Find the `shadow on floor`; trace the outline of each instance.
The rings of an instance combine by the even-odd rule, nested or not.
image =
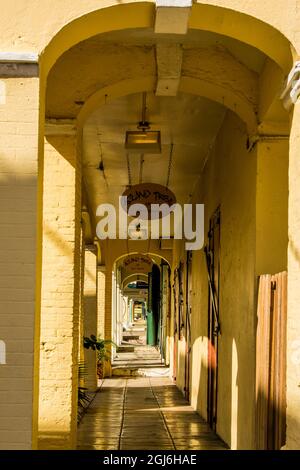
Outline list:
[[[211,431],[207,424],[192,408],[169,378],[144,377],[130,378],[118,378],[106,379],[78,429],[78,449],[111,450],[224,450],[228,447]]]

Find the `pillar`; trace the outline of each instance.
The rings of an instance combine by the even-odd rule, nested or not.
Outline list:
[[[83,223],[81,228],[80,243],[80,292],[79,315],[79,336],[78,341],[79,339],[78,346],[79,350],[78,351],[78,361],[81,367],[84,365],[85,358],[85,354],[84,343],[82,339],[84,336],[84,287],[85,265],[85,243],[84,238],[85,228]],[[79,374],[79,386],[84,388],[84,370],[81,368],[83,370],[83,374]]]
[[[78,154],[76,133],[60,134],[59,129],[47,129],[49,134],[45,140],[44,157],[44,196],[43,219],[43,254],[42,277],[41,334],[40,378],[39,421],[39,448],[44,449],[74,449],[76,445],[78,387],[78,354],[79,332],[80,282],[81,183],[81,163]]]
[[[114,338],[112,327],[112,318],[114,317],[115,309],[115,297],[114,299],[115,291],[115,278],[109,266],[107,266],[106,269],[105,295],[105,317],[104,334],[105,340],[113,340]],[[111,361],[106,361],[104,367],[104,375],[107,377],[111,376],[112,371],[111,366]],[[112,346],[108,349],[110,349],[112,355],[114,347]]]
[[[262,140],[257,143],[257,149],[256,204],[256,273],[258,276],[262,274],[275,274],[287,269],[288,222],[288,177],[289,145],[288,138],[277,138],[275,135],[274,140]]]
[[[92,334],[97,337],[97,253],[95,245],[87,245],[85,248],[84,285],[84,336],[89,338]],[[85,362],[86,370],[85,387],[90,391],[96,391],[97,387],[97,352],[91,349],[85,349]]]
[[[300,317],[299,313],[300,305],[300,183],[300,156],[299,152],[300,144],[300,99],[294,108],[292,127],[290,139],[289,172],[289,235],[288,258],[288,300],[287,323],[287,448],[292,450],[300,448],[300,390],[299,386],[300,382]]]
[[[122,315],[122,296],[120,286],[118,280],[119,275],[118,277],[117,275],[116,295],[116,337],[115,341],[118,346],[121,344],[121,335]]]
[[[98,334],[103,340],[105,337],[105,295],[106,273],[106,266],[98,266],[97,271],[97,328]]]
[[[0,449],[10,450],[17,449],[29,450],[36,447],[36,433],[31,430],[36,428],[36,409],[33,390],[34,362],[34,346],[35,322],[39,316],[39,306],[40,230],[41,226],[38,215],[38,205],[42,199],[39,186],[38,166],[39,74],[37,63],[2,63],[0,54],[0,217],[0,342],[5,353],[5,361],[0,360]],[[38,378],[38,369],[34,377]]]

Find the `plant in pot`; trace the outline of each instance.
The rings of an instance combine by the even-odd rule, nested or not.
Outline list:
[[[91,350],[97,351],[97,374],[98,378],[103,378],[103,365],[105,361],[109,360],[110,357],[109,352],[109,346],[115,344],[110,340],[105,340],[99,337],[98,336],[98,340],[94,334],[89,337],[84,337],[84,348],[89,349],[93,349]]]

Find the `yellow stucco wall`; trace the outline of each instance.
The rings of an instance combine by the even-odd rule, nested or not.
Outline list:
[[[287,138],[282,140],[266,141],[262,141],[257,144],[257,174],[256,207],[257,214],[256,221],[256,271],[257,275],[266,274],[275,274],[287,270],[288,221],[288,183],[289,143]]]
[[[6,343],[6,365],[0,364],[0,449],[29,449],[35,440],[32,436],[33,368],[34,356],[35,312],[36,286],[37,282],[36,274],[37,257],[37,232],[38,154],[39,79],[6,78],[0,81],[1,96],[0,101],[0,231],[0,339]]]
[[[298,101],[294,111],[293,126],[290,143],[289,189],[289,243],[288,266],[288,310],[287,333],[287,447],[290,449],[299,449],[300,439],[300,395],[299,391],[300,375],[300,317],[299,313],[300,297],[300,183],[300,160],[299,156],[300,140],[300,105]]]
[[[198,188],[194,196],[194,200],[205,204],[205,229],[207,234],[209,219],[217,208],[221,206],[220,308],[221,335],[219,341],[218,415],[217,420],[217,433],[233,448],[245,449],[254,447],[255,375],[256,272],[275,272],[286,267],[287,241],[287,142],[281,142],[271,144],[260,143],[251,153],[246,150],[246,134],[244,126],[234,114],[228,113],[204,171]],[[206,418],[207,394],[207,340],[208,282],[203,250],[193,253],[192,268],[192,360],[191,403]],[[179,341],[179,371],[177,381],[180,388],[184,388],[184,341]],[[181,242],[177,242],[175,251],[173,268],[177,265],[180,258],[184,261],[185,257]],[[272,234],[272,238],[267,248],[268,238]],[[267,238],[261,236],[261,229]],[[256,233],[257,224],[260,237]],[[274,202],[271,197],[274,192]]]
[[[1,39],[1,49],[9,51],[29,51],[41,53],[54,36],[67,24],[82,16],[99,9],[120,5],[119,0],[87,0],[83,3],[79,0],[61,0],[58,8],[53,8],[53,1],[49,0],[40,1],[32,0],[28,9],[28,0],[20,0],[16,3],[8,3],[4,0],[0,0],[5,4],[0,20],[0,30],[7,32]],[[217,6],[240,12],[258,19],[271,25],[288,38],[296,47],[300,45],[298,0],[277,0],[275,4],[274,0],[267,0],[263,2],[256,0],[250,2],[246,0],[210,0],[204,2],[199,0],[195,3],[208,6]],[[146,0],[142,2],[138,0],[123,0],[121,7],[127,4],[144,4],[149,11],[149,16],[153,10],[154,0]],[[221,20],[223,15],[216,11],[217,19]],[[230,28],[235,28],[234,23]]]
[[[7,405],[0,405],[0,448],[28,448],[32,445],[31,422],[34,310],[39,313],[39,295],[35,291],[33,270],[36,257],[36,234],[31,231],[41,213],[37,214],[37,141],[38,107],[44,119],[44,87],[38,105],[39,79],[21,79],[4,79],[7,101],[0,104],[1,127],[0,132],[1,192],[5,206],[1,208],[1,220],[5,222],[3,214],[18,220],[18,235],[24,235],[22,254],[16,248],[19,238],[12,236],[7,240],[9,220],[1,234],[8,246],[13,246],[14,257],[8,256],[9,249],[5,248],[1,260],[1,287],[3,311],[0,318],[1,331],[0,338],[8,342],[8,353],[13,361],[21,361],[22,371],[26,370],[26,377],[18,373],[18,367],[0,366],[0,391],[2,400],[12,401]],[[236,357],[239,365],[244,358],[248,364],[247,354],[253,352],[254,299],[252,289],[255,269],[261,270],[249,254],[257,241],[253,220],[257,198],[250,183],[254,177],[257,153],[248,154],[244,149],[244,130],[236,117],[230,115],[226,123],[228,134],[223,130],[217,142],[214,156],[206,169],[207,179],[216,184],[217,190],[213,193],[212,184],[208,185],[206,195],[209,211],[213,211],[222,198],[224,205],[224,224],[241,219],[248,231],[236,230],[237,241],[228,234],[224,241],[228,253],[235,249],[238,241],[239,252],[248,257],[249,271],[242,271],[242,260],[237,257],[232,260],[223,253],[223,270],[227,275],[223,281],[225,285],[235,281],[245,293],[242,305],[234,305],[237,320],[220,341],[224,359]],[[0,52],[32,52],[41,54],[57,33],[73,20],[98,9],[121,4],[116,0],[85,0],[61,0],[58,8],[53,8],[53,0],[20,0],[11,3],[1,0],[0,33]],[[300,279],[298,257],[300,248],[298,207],[300,170],[298,165],[299,125],[299,104],[294,116],[291,149],[293,156],[290,172],[290,204],[289,309],[288,399],[288,430],[290,447],[296,446],[299,427],[298,384],[300,372],[292,359],[292,345],[299,335],[298,295]],[[250,366],[244,371],[234,366],[228,377],[228,371],[220,379],[220,400],[227,403],[220,416],[218,431],[225,440],[234,442],[236,433],[228,425],[233,420],[241,431],[237,447],[252,446],[247,430],[253,430],[253,422],[248,413],[246,402],[252,392],[253,365],[250,360]],[[300,54],[300,0],[267,0],[263,2],[259,0],[213,0],[196,3],[237,10],[272,25],[290,40]],[[242,27],[238,21],[232,21],[232,13],[225,18],[220,10],[214,10],[211,15],[201,17],[200,10],[191,19],[191,26],[200,27],[202,19],[210,18],[205,27],[209,30],[218,28],[238,39],[252,40],[281,64],[286,74],[289,69],[291,61],[286,53],[287,44],[276,31],[264,41],[263,30]],[[113,25],[109,22],[100,25],[96,15],[91,23],[83,21],[78,29],[70,27],[70,35],[54,45],[44,63],[50,65],[68,45]],[[195,274],[195,286],[203,296],[198,296],[193,308],[196,333],[192,352],[197,357],[205,347],[205,320],[194,315],[200,308],[204,310],[207,286],[202,276]],[[132,3],[141,4],[141,10],[132,10],[134,14],[115,18],[114,28],[153,25],[153,1],[137,2]],[[199,393],[199,384],[205,380],[205,359],[203,364],[193,360],[195,375],[192,386],[192,401],[205,414],[205,392]],[[111,335],[110,311],[111,307],[110,290],[111,281],[108,276],[106,302],[106,337]],[[15,204],[25,204],[29,201],[25,209],[31,222],[28,235]],[[20,341],[15,342],[16,331],[21,325],[22,333],[25,327],[28,336],[20,357],[18,348],[23,348]],[[194,256],[193,269],[196,274],[199,266],[203,272],[203,256],[199,253]],[[235,333],[240,327],[243,332],[246,324],[250,339],[246,342]],[[20,266],[22,262],[30,276],[19,284]],[[223,305],[231,308],[232,299],[229,295],[221,299]],[[7,287],[8,273],[12,273],[14,288]],[[73,362],[68,366],[74,375],[76,352],[75,346]],[[74,411],[68,410],[71,425],[74,429]],[[231,166],[230,181],[226,180],[227,168],[225,161]],[[284,166],[279,149],[275,151],[278,162]],[[16,389],[21,390],[24,403],[20,404]],[[79,277],[79,263],[75,264],[74,278]],[[74,199],[80,200],[78,179]],[[14,316],[21,307],[22,323]],[[240,311],[246,312],[246,322],[241,322]],[[77,334],[76,326],[72,325],[68,334]],[[69,303],[76,307],[80,300],[72,298]],[[241,406],[236,413],[236,393]],[[236,133],[235,139],[228,139],[234,129]],[[280,242],[280,251],[284,251],[283,237]],[[79,247],[79,232],[74,236]],[[228,329],[233,317],[228,314]],[[263,196],[265,201],[271,197],[269,193]],[[11,321],[16,321],[12,334]],[[69,392],[73,394],[72,402],[75,403],[75,391]],[[220,155],[230,158],[219,161]],[[235,388],[231,385],[238,375]],[[62,166],[70,169],[66,160]],[[234,200],[233,194],[243,195]],[[241,275],[245,282],[241,286]],[[11,211],[6,210],[13,203]]]

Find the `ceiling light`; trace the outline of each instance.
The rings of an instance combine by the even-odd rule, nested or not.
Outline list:
[[[141,224],[139,222],[134,229],[130,228],[128,230],[130,238],[134,240],[143,240],[147,239],[148,235],[148,231],[147,228],[141,228]]]
[[[161,136],[160,131],[126,131],[125,149],[141,154],[147,153],[156,154],[161,154]]]

